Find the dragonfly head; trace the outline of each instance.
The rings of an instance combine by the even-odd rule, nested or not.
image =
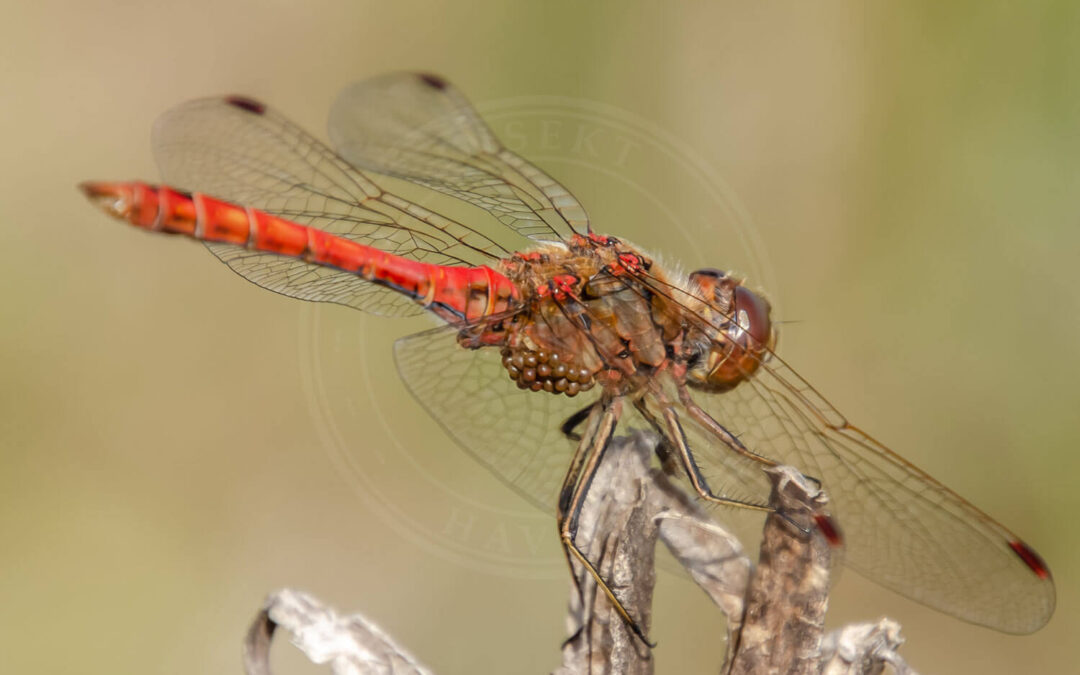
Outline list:
[[[688,340],[689,354],[687,375],[688,383],[697,388],[715,392],[726,391],[752,376],[776,344],[777,334],[770,317],[771,306],[765,298],[742,285],[742,280],[718,270],[704,269],[693,272],[689,277],[692,294],[701,301],[695,312],[706,321],[704,326],[695,327]]]

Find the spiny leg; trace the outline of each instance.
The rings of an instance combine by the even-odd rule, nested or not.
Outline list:
[[[594,445],[593,437],[602,418],[610,402],[600,400],[588,408],[575,414],[574,417],[587,410],[584,434],[577,435],[579,442],[572,457],[567,473],[560,489],[557,505],[557,517],[560,524],[565,519],[575,488],[579,480],[584,463]]]
[[[580,467],[570,495],[563,513],[566,526],[565,531],[572,537],[576,536],[582,505],[611,438],[622,412],[622,399],[613,399],[605,404],[597,426],[591,439],[587,461]]]
[[[743,456],[768,466],[777,466],[779,462],[750,451],[739,439],[711,416],[695,402],[685,384],[681,383],[678,386],[680,400],[693,418],[703,425],[730,449]],[[803,474],[805,478],[817,484],[820,489],[822,486],[822,481],[814,476]]]
[[[659,436],[659,441],[655,451],[664,472],[670,476],[674,476],[679,468],[672,443],[667,439],[668,433],[659,419],[648,409],[644,396],[639,396],[633,400],[634,406],[641,415],[650,425]]]
[[[599,402],[590,404],[579,410],[566,419],[560,427],[560,432],[570,440],[577,441],[582,441],[582,435],[576,431],[581,425],[590,415]]]
[[[575,539],[583,505],[622,412],[622,399],[617,399],[597,406],[594,410],[603,409],[595,432],[582,441],[564,485],[564,493],[560,498],[559,521],[560,535],[565,551],[576,559],[594,579],[616,611],[633,633],[645,644],[652,647],[641,628],[628,612],[597,568],[577,546]],[[588,454],[587,461],[578,462],[578,456]],[[567,500],[567,490],[572,484],[573,489]],[[578,591],[583,593],[579,584]]]
[[[694,458],[676,413],[670,405],[665,405],[662,410],[662,416],[665,422],[668,432],[667,436],[675,445],[692,486],[701,498],[709,502],[746,509],[773,513],[773,509],[765,505],[717,496],[709,487]]]
[[[680,401],[692,417],[706,428],[730,449],[743,456],[769,467],[777,466],[778,462],[753,452],[747,448],[738,438],[712,417],[694,401],[685,383],[679,382],[677,386]]]
[[[565,435],[570,436],[566,431],[566,427],[574,420],[573,428],[581,425],[581,420],[574,419],[584,414],[585,430],[583,434],[574,434],[579,442],[575,450],[560,490],[557,502],[557,521],[561,535],[562,527],[573,492],[574,487],[578,481],[583,463],[592,446],[592,436],[606,404],[601,400],[579,411],[563,424],[562,430]],[[564,545],[563,550],[571,577],[584,607],[584,591],[573,568],[573,556]]]

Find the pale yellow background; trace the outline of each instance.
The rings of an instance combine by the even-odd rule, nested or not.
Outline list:
[[[541,673],[557,664],[567,583],[504,577],[448,562],[394,531],[361,500],[326,455],[303,393],[299,351],[301,306],[245,283],[196,246],[134,232],[92,211],[73,187],[84,178],[156,178],[147,137],[158,113],[188,97],[239,90],[273,102],[321,136],[333,93],[352,80],[390,70],[421,68],[444,73],[478,101],[543,94],[589,99],[628,110],[694,147],[732,187],[756,223],[777,277],[771,292],[788,319],[781,350],[850,416],[1020,532],[1046,556],[1058,579],[1059,609],[1046,630],[1027,638],[1003,636],[936,614],[846,574],[833,599],[832,624],[889,614],[903,623],[910,663],[927,673],[1067,672],[1075,668],[1080,562],[1077,474],[1080,283],[1080,6],[1075,3],[865,2],[572,4],[568,3],[212,2],[6,2],[0,23],[0,580],[0,673],[237,673],[241,636],[265,593],[284,584],[309,590],[344,610],[363,610],[439,673]],[[720,658],[718,614],[686,583],[661,580],[654,634],[659,673],[713,672]],[[387,345],[400,328],[357,313],[355,323]],[[397,384],[387,387],[388,404],[422,413]],[[317,672],[281,647],[280,672]],[[388,433],[371,419],[371,447],[390,442]],[[431,444],[459,453],[432,428]],[[493,483],[478,469],[475,490]],[[553,528],[546,554],[557,552]]]

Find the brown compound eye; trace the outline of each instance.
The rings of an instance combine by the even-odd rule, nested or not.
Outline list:
[[[752,291],[742,286],[737,286],[734,293],[733,324],[736,331],[746,331],[759,345],[747,344],[746,338],[739,340],[746,348],[761,350],[761,346],[768,346],[771,340],[772,332],[770,313],[770,306],[766,300]]]

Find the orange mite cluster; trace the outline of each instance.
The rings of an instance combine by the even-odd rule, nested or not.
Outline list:
[[[563,361],[558,354],[549,352],[507,348],[502,351],[502,364],[520,389],[540,390],[572,397],[583,391],[587,391],[596,384],[591,372],[584,368],[579,368]]]

